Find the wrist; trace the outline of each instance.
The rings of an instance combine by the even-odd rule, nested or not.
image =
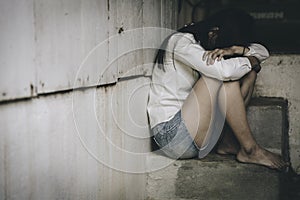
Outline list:
[[[247,47],[241,46],[234,46],[232,47],[234,54],[244,56],[247,51],[248,53]]]
[[[260,64],[258,59],[256,57],[252,56],[247,56],[246,59],[247,57],[250,62],[251,66],[255,65]]]
[[[261,69],[261,68],[260,64],[255,64],[257,65],[254,65],[251,67],[252,71],[256,71],[254,72],[259,73]]]
[[[232,46],[232,49],[234,54],[238,54],[241,55],[243,48],[244,47],[238,46]]]
[[[259,73],[259,72],[261,69],[260,62],[256,57],[252,56],[249,56],[247,57],[250,62],[251,66],[251,69],[257,73]]]

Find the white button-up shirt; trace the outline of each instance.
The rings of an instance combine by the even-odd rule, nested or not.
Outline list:
[[[247,57],[239,57],[227,59],[222,59],[209,66],[202,59],[205,50],[200,44],[196,42],[193,35],[188,33],[176,33],[169,39],[164,60],[164,66],[165,72],[157,67],[157,64],[155,64],[152,75],[152,82],[150,87],[149,98],[147,109],[150,121],[151,128],[158,124],[169,120],[180,110],[185,100],[196,82],[200,78],[200,74],[223,81],[238,80],[246,74],[251,71],[251,65]],[[251,44],[249,48],[250,50],[245,56],[254,56],[262,61],[269,57],[269,53],[265,47],[259,44]]]

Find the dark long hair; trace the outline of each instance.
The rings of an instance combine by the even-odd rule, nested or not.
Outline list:
[[[209,50],[216,48],[222,48],[229,47],[235,45],[244,46],[248,46],[253,40],[253,31],[254,21],[252,17],[248,14],[240,10],[234,9],[225,9],[227,10],[222,10],[212,15],[205,20],[195,23],[193,23],[177,30],[178,31],[168,36],[163,42],[157,52],[154,63],[158,63],[159,68],[164,70],[163,64],[164,62],[165,50],[167,46],[169,40],[171,36],[179,32],[184,33],[188,33],[192,34],[197,42],[201,42],[201,45],[204,49]],[[215,47],[210,47],[208,43],[209,43],[208,32],[214,27],[219,27],[218,36],[215,43]]]

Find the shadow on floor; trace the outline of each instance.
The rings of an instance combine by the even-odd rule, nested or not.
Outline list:
[[[279,194],[280,200],[299,200],[300,198],[300,175],[298,175],[291,169],[289,169],[289,171],[285,173],[280,174],[279,178],[280,180],[280,186],[279,190],[280,190]]]

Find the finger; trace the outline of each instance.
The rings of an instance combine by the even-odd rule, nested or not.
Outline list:
[[[284,167],[284,163],[279,160],[279,161],[276,162],[276,166],[280,169]]]
[[[206,65],[210,65],[210,56],[207,56],[206,61]]]
[[[232,55],[235,53],[231,52],[233,51],[227,48],[223,49],[221,49],[218,53],[218,58],[219,62],[225,55]]]
[[[219,61],[224,57],[224,53],[221,53],[218,57],[218,61]]]
[[[206,55],[205,59],[207,64],[209,64],[209,60],[211,57],[212,52],[210,51],[209,50],[206,54]]]
[[[224,55],[224,50],[221,49],[216,51],[212,54],[212,59],[214,60],[213,63],[217,60],[218,61],[222,60],[221,59]]]
[[[211,54],[210,58],[209,56],[209,65],[213,65],[215,61],[215,60],[212,56],[214,55]]]
[[[281,160],[281,166],[284,167],[288,167],[289,165],[289,163],[284,161],[285,160]]]
[[[284,164],[280,163],[280,170],[285,170],[287,166]]]
[[[215,49],[212,53],[212,59],[216,60],[215,59],[219,56],[219,54],[223,51],[219,49]]]
[[[211,54],[207,55],[206,61],[206,65],[210,65]]]
[[[279,156],[280,159],[278,159],[278,165],[281,167],[279,168],[283,168],[287,166],[285,161],[280,158],[282,157]]]
[[[203,61],[207,60],[208,56],[209,57],[211,53],[211,51],[205,51],[205,52],[202,59],[203,59]]]
[[[221,50],[216,53],[217,55],[214,59],[218,61],[219,61],[225,56],[226,52],[223,50]]]
[[[209,65],[210,65],[211,53],[212,52],[208,52],[206,56],[206,64]]]
[[[205,51],[202,57],[202,60],[205,61],[206,60],[207,54],[209,52]]]

